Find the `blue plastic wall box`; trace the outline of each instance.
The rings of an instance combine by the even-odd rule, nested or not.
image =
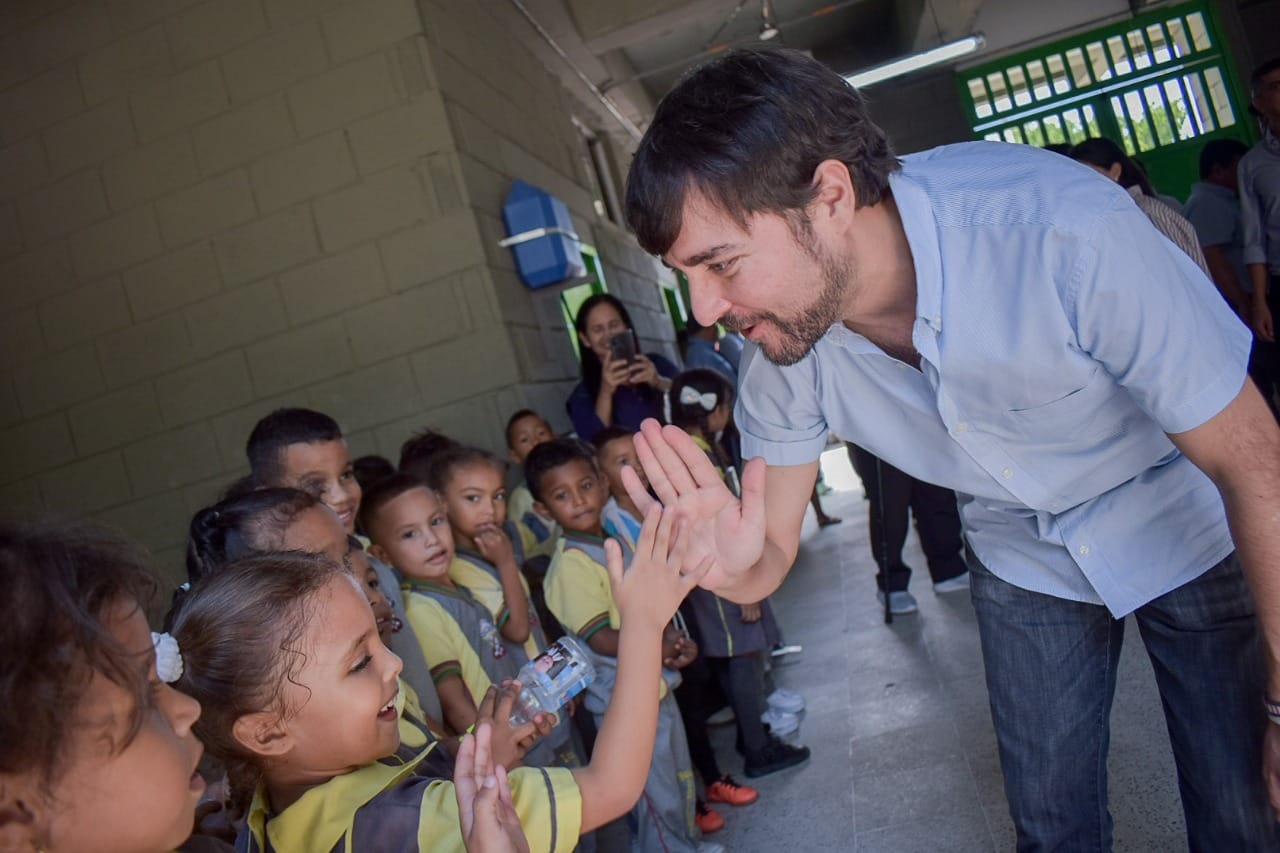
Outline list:
[[[581,257],[581,247],[566,206],[561,200],[541,189],[522,181],[515,181],[503,208],[503,219],[519,275],[529,288],[540,288],[585,275],[586,269]]]

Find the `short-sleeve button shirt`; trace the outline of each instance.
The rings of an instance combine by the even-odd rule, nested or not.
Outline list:
[[[1201,426],[1234,399],[1243,385],[1251,338],[1199,267],[1158,233],[1121,187],[1068,160],[1029,146],[969,142],[907,157],[889,181],[915,264],[917,310],[911,338],[922,359],[917,371],[841,324],[832,327],[805,358],[788,368],[769,363],[753,346],[744,358],[737,411],[744,457],[763,456],[771,466],[816,461],[830,429],[918,479],[956,489],[968,540],[976,555],[999,577],[1024,588],[1072,600],[1102,604],[1118,617],[1193,579],[1232,550],[1221,499],[1211,481],[1175,448],[1167,435]]]

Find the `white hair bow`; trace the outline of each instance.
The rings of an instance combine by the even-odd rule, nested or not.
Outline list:
[[[698,405],[707,412],[711,412],[715,410],[717,403],[717,396],[714,392],[700,393],[692,386],[686,385],[680,390],[679,401],[682,405]]]
[[[157,674],[161,681],[171,684],[177,681],[182,675],[184,671],[184,665],[177,640],[171,634],[165,633],[150,632],[155,650]]]

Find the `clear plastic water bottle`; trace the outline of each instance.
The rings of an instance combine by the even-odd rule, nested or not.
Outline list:
[[[524,666],[517,675],[520,691],[510,717],[511,725],[518,726],[532,721],[537,713],[544,712],[558,716],[560,710],[595,678],[595,668],[589,654],[579,641],[566,635],[550,645],[540,654]]]

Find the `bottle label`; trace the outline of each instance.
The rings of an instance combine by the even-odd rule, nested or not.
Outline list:
[[[561,706],[584,690],[590,682],[594,673],[592,665],[587,661],[574,654],[559,642],[555,642],[530,662],[528,669],[536,681],[539,689],[548,697],[557,697]]]

